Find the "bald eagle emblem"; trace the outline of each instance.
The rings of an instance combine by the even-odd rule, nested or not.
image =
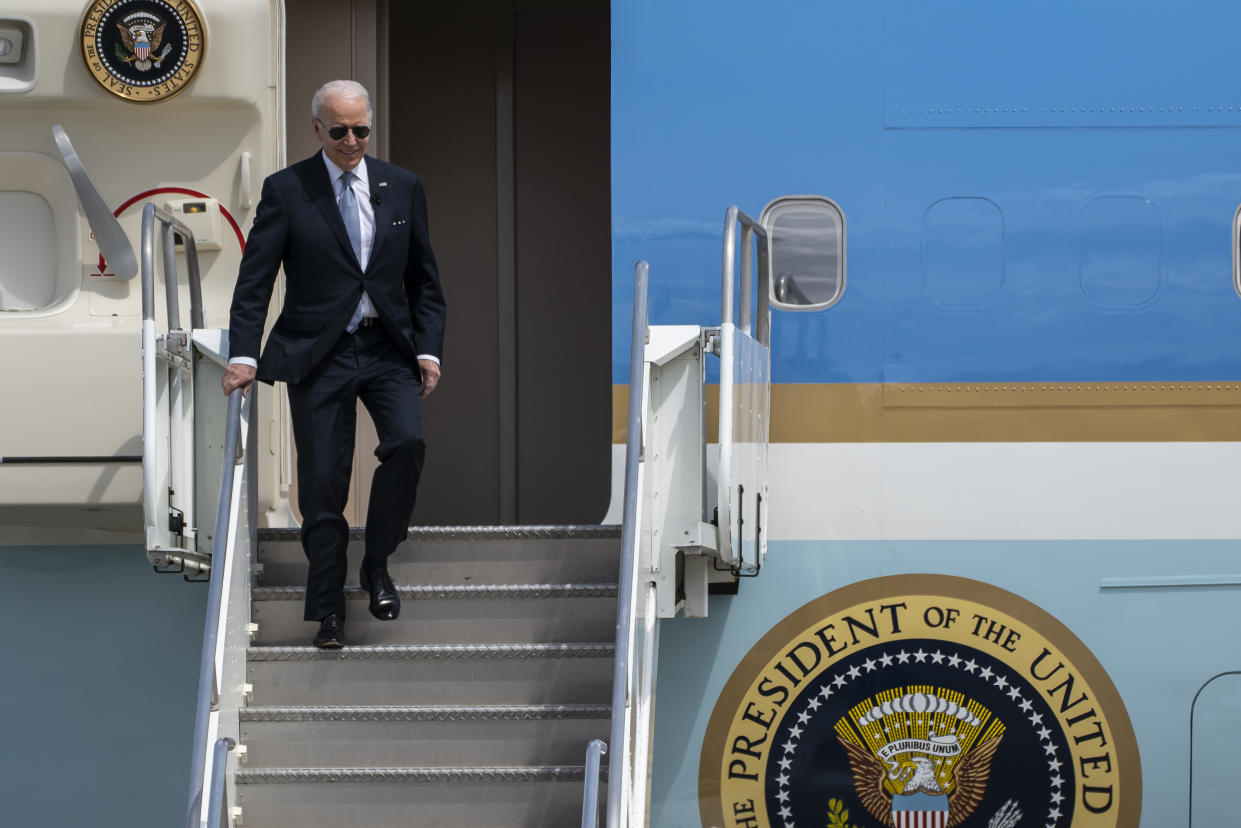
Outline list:
[[[894,828],[951,828],[963,822],[975,811],[985,794],[992,760],[1001,742],[1005,728],[985,707],[952,690],[910,687],[881,692],[853,707],[836,725],[836,737],[848,756],[855,791],[864,808],[882,824]]]
[[[163,44],[163,38],[166,22],[155,15],[147,12],[136,12],[125,17],[116,24],[123,45],[116,46],[116,57],[129,64],[136,70],[147,71],[153,67],[160,68],[161,63],[171,50],[171,45]],[[160,45],[165,46],[160,52]]]

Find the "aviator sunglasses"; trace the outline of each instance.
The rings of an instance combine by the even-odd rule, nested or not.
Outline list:
[[[365,140],[369,135],[372,127],[365,125],[355,125],[351,126],[337,125],[328,128],[321,119],[315,118],[326,129],[329,136],[332,140],[337,141],[343,139],[348,131],[352,131],[355,137],[359,140]]]

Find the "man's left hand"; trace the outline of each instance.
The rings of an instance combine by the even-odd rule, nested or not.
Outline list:
[[[439,381],[441,374],[440,366],[434,360],[424,359],[420,359],[419,363],[422,375],[422,386],[421,397],[425,398],[434,391]]]

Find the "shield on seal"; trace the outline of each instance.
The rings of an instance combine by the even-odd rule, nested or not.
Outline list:
[[[892,815],[895,828],[946,828],[949,811],[948,797],[942,794],[934,795],[922,792],[909,795],[894,795],[892,799]]]
[[[146,41],[141,42],[135,43],[135,54],[138,60],[147,60],[151,50],[150,43]]]

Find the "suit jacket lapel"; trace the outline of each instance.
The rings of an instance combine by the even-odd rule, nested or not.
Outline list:
[[[373,267],[380,254],[382,244],[391,225],[392,205],[392,194],[385,175],[378,164],[370,163],[368,159],[368,174],[370,181],[371,202],[373,207],[374,232],[371,250],[367,266],[368,271]]]
[[[320,155],[317,154],[311,158],[307,175],[302,178],[308,195],[321,212],[338,241],[351,259],[357,262],[353,249],[343,222],[326,165]]]

